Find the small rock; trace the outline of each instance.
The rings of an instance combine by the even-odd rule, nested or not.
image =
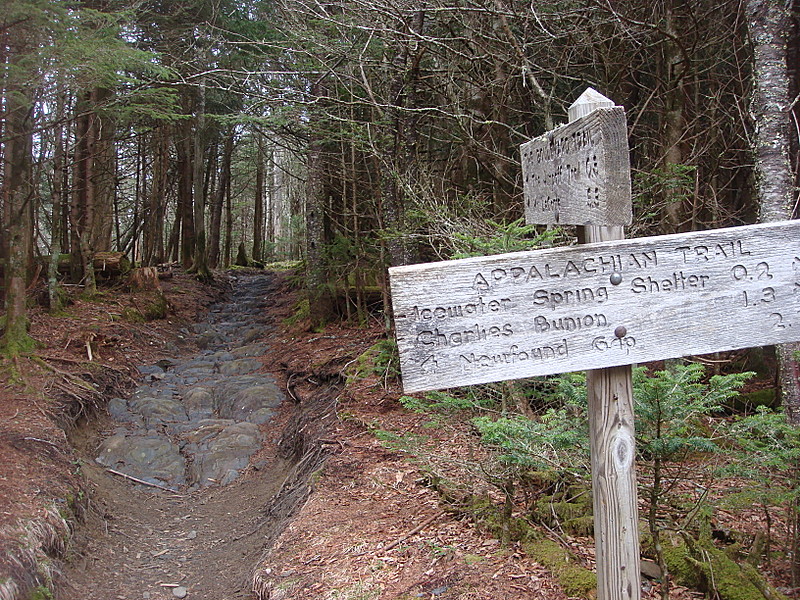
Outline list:
[[[660,579],[662,575],[661,569],[657,563],[653,561],[645,559],[640,559],[640,570],[641,574],[648,578],[653,579]]]
[[[184,598],[187,596],[188,592],[186,587],[180,586],[172,589],[172,593],[174,597],[179,598]]]
[[[143,598],[143,599],[147,600],[151,598],[151,596],[150,592],[145,591],[142,596]]]
[[[187,540],[192,540],[197,538],[197,531],[193,530],[189,532],[186,537]]]

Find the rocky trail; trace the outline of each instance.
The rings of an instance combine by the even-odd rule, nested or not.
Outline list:
[[[274,328],[265,309],[274,286],[274,275],[242,275],[235,281],[229,299],[211,307],[207,320],[184,332],[194,336],[201,353],[139,366],[145,379],[129,397],[109,400],[109,417],[76,432],[72,440],[82,457],[82,468],[91,488],[87,521],[78,533],[80,554],[71,557],[59,598],[83,600],[184,598],[215,600],[250,597],[250,576],[267,540],[279,525],[266,509],[293,469],[289,461],[278,457],[277,446],[288,402],[274,377],[265,371],[259,358],[269,351],[270,333]]]

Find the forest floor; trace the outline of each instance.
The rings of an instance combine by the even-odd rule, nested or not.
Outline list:
[[[320,333],[287,322],[299,300],[282,275],[259,275],[278,279],[265,318],[273,324],[268,349],[260,359],[288,393],[276,419],[263,427],[265,443],[239,479],[228,485],[172,491],[139,485],[109,472],[92,460],[99,443],[115,429],[105,409],[108,399],[129,393],[143,380],[136,367],[187,358],[199,352],[190,326],[203,320],[212,304],[225,298],[232,286],[230,275],[219,274],[217,285],[206,287],[178,271],[173,278],[162,281],[160,292],[106,288],[91,301],[77,299],[56,317],[34,308],[31,333],[41,344],[36,356],[2,364],[5,383],[0,393],[0,600],[50,597],[43,587],[32,596],[34,586],[51,579],[60,600],[193,598],[211,600],[239,598],[373,600],[432,598],[443,600],[565,599],[569,597],[552,570],[534,560],[520,543],[502,544],[496,535],[444,501],[438,475],[462,482],[462,491],[500,503],[497,491],[473,472],[485,457],[468,425],[447,418],[435,421],[400,407],[401,389],[385,370],[376,368],[383,328],[379,319],[364,327],[332,324]],[[593,539],[556,534],[558,543],[571,551],[579,565],[593,565]],[[140,323],[120,320],[134,311],[142,314],[162,296],[169,302],[166,318]],[[670,596],[682,600],[703,595],[674,586]],[[658,583],[646,580],[643,598],[659,597]],[[413,450],[391,441],[400,438],[415,440]]]

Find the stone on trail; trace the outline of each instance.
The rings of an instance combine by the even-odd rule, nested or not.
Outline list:
[[[259,424],[267,422],[275,413],[271,409],[277,408],[283,400],[283,395],[275,384],[262,384],[239,391],[230,398],[230,402],[220,407],[220,416],[227,418]]]
[[[203,349],[208,348],[214,345],[222,344],[224,341],[223,337],[220,334],[213,331],[208,331],[197,335],[195,341],[198,347]]]
[[[190,421],[197,421],[204,419],[211,418],[214,414],[214,398],[210,388],[202,386],[198,386],[190,389],[183,394],[183,405]]]
[[[178,401],[174,399],[146,398],[137,403],[136,412],[142,415],[145,425],[148,429],[155,428],[162,425],[169,427],[180,423],[184,423],[189,420],[184,406]]]
[[[252,327],[245,332],[241,340],[242,344],[249,344],[259,338],[263,335],[263,329],[259,327]]]
[[[285,397],[271,376],[265,375],[251,376],[232,377],[216,386],[213,391],[217,402],[218,415],[222,417],[259,424],[267,422],[274,414],[270,409],[276,408],[281,404]]]
[[[144,421],[141,415],[135,414],[129,410],[126,400],[119,398],[112,398],[108,403],[107,408],[109,415],[117,421],[124,423],[130,423],[135,426],[142,427],[144,426]]]
[[[263,364],[258,360],[254,358],[243,358],[220,364],[219,370],[221,375],[230,376],[241,375],[254,372],[262,368]]]
[[[235,358],[244,358],[262,356],[266,349],[266,345],[259,343],[257,344],[250,344],[231,350],[230,354]]]
[[[204,351],[195,357],[170,359],[137,368],[146,381],[128,399],[116,398],[109,401],[108,411],[116,421],[126,424],[102,443],[97,462],[136,478],[174,488],[189,483],[192,488],[232,482],[249,463],[250,457],[261,448],[262,436],[258,426],[270,421],[285,398],[272,375],[261,372],[263,365],[259,359],[269,346],[263,340],[272,328],[261,317],[272,284],[247,281],[243,288],[235,291],[230,302],[214,306],[208,319],[191,327],[196,343]]]
[[[216,364],[220,362],[233,360],[235,357],[232,352],[226,351],[216,351],[205,356],[206,359],[212,361]]]
[[[180,586],[172,589],[172,593],[174,597],[179,598],[184,598],[186,597],[188,593],[187,588],[183,587],[184,586]]]
[[[232,481],[238,476],[238,472],[248,465],[250,456],[260,449],[261,443],[261,436],[257,426],[251,423],[236,423],[224,428],[215,436],[198,444],[198,450],[190,469],[190,483],[205,486],[215,484],[226,485]]]
[[[226,428],[234,424],[235,421],[228,419],[204,419],[198,422],[198,426],[194,429],[185,433],[183,439],[189,444],[199,445],[205,442],[216,436]]]
[[[136,435],[116,434],[102,441],[97,463],[151,483],[155,483],[176,489],[185,483],[185,460],[180,454],[177,447],[164,436],[145,437]]]

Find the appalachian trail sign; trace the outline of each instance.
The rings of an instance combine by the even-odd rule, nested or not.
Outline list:
[[[392,268],[393,303],[405,392],[412,392],[541,375],[607,367],[791,341],[800,339],[800,221],[651,237]]]
[[[587,370],[598,593],[598,600],[637,600],[641,597],[631,365],[635,363],[800,340],[800,220],[625,240],[623,226],[631,221],[630,171],[624,110],[590,87],[569,109],[570,123],[523,144],[521,151],[527,223],[540,224],[573,224],[582,226],[585,245],[390,268],[396,334],[405,393],[574,371]]]

